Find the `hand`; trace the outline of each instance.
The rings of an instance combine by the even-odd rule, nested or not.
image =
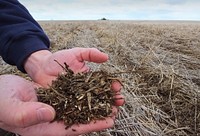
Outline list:
[[[52,136],[70,136],[88,133],[92,131],[98,131],[107,128],[112,127],[114,123],[112,118],[108,118],[102,121],[91,122],[90,124],[82,125],[75,125],[70,128],[66,130],[62,122],[58,123],[57,122],[49,123],[49,121],[52,121],[55,115],[55,111],[51,106],[38,102],[34,88],[39,87],[39,86],[32,82],[26,80],[18,76],[10,75],[4,75],[0,77],[0,108],[1,106],[0,115],[0,127],[8,131],[19,134],[23,136],[47,136],[45,135]],[[113,114],[117,111],[114,107]],[[113,86],[115,90],[117,86]]]
[[[108,59],[108,55],[102,52],[101,52],[95,48],[72,48],[72,49],[57,51],[59,52],[51,53],[50,51],[46,50],[42,50],[34,53],[29,57],[25,63],[24,67],[26,71],[32,79],[32,80],[41,85],[47,88],[49,84],[50,86],[52,81],[56,79],[59,73],[63,72],[63,68],[56,62],[57,60],[60,64],[64,64],[64,62],[66,62],[70,69],[74,71],[75,73],[82,72],[86,72],[90,69],[89,68],[86,64],[85,66],[85,61],[100,63],[106,62]],[[116,82],[113,85],[115,90],[120,91],[121,87],[120,83]],[[120,100],[116,101],[116,106],[121,106],[124,102],[124,100]],[[119,98],[123,98],[124,97],[120,95],[116,96]]]
[[[108,58],[107,54],[103,53],[98,50],[94,48],[72,48],[74,49],[63,50],[53,53],[50,52],[46,50],[39,51],[32,54],[26,61],[24,66],[26,71],[33,80],[34,81],[45,87],[46,87],[51,84],[52,80],[55,80],[59,73],[63,72],[63,71],[62,67],[54,60],[57,60],[60,64],[64,64],[65,61],[68,64],[70,69],[74,71],[75,73],[80,72],[86,72],[90,69],[89,68],[86,64],[85,66],[85,61],[100,63],[104,62],[108,60]],[[80,125],[78,126],[74,125],[71,129],[67,130],[68,134],[73,135],[82,134],[94,131],[99,131],[103,129],[113,127],[114,123],[115,116],[117,112],[117,108],[113,106],[113,111],[112,118],[106,118],[106,120],[93,122],[87,125]],[[46,131],[49,132],[54,131],[51,133],[52,135],[55,130],[55,135],[59,136],[58,132],[62,134],[64,134],[63,130],[65,126],[61,123],[54,123],[49,125],[52,125],[47,127],[42,131]],[[119,82],[114,82],[112,85],[113,90],[115,90],[117,94],[118,93],[120,92],[121,86]],[[121,106],[124,102],[124,100],[120,99],[122,100],[116,100],[115,106]],[[119,95],[115,96],[118,98],[123,98],[123,96]],[[53,126],[55,128],[50,128]],[[72,131],[75,130],[77,131]]]
[[[13,132],[18,132],[19,128],[23,127],[27,127],[40,123],[48,122],[54,119],[55,113],[54,109],[50,106],[46,104],[38,102],[37,103],[37,99],[36,94],[34,90],[37,86],[37,85],[20,77],[12,75],[3,75],[1,76],[0,77],[0,108],[1,106],[0,113],[0,127],[6,130]]]
[[[46,86],[51,84],[52,80],[55,80],[59,73],[63,72],[62,68],[55,60],[59,62],[63,66],[65,61],[66,62],[70,69],[74,71],[75,73],[80,72],[84,72],[89,70],[89,67],[85,65],[85,61],[100,63],[104,62],[108,60],[108,55],[104,53],[103,53],[98,50],[94,48],[72,48],[74,49],[63,50],[56,52],[52,54],[51,52],[47,50],[43,50],[33,53],[26,61],[24,66],[26,71],[32,79],[34,81],[39,84],[43,86]]]

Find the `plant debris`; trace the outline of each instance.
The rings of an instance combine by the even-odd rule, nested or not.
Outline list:
[[[37,91],[38,97],[38,101],[43,102],[50,105],[54,108],[56,112],[56,116],[54,121],[63,121],[67,128],[75,124],[86,124],[92,121],[104,119],[110,116],[112,112],[112,107],[114,104],[114,99],[115,101],[114,95],[115,95],[111,88],[111,84],[113,81],[118,79],[112,75],[110,75],[104,71],[100,71],[84,73],[79,73],[75,74],[72,70],[69,69],[67,64],[65,63],[65,67],[62,66],[65,71],[62,75],[61,73],[56,80],[52,82],[52,85],[47,88],[38,88]]]
[[[50,50],[54,52],[65,49],[70,49],[75,47],[88,48],[97,48],[109,55],[109,61],[101,66],[102,69],[108,69],[110,73],[126,71],[133,71],[133,73],[123,73],[116,75],[123,79],[123,95],[126,100],[126,104],[121,107],[114,128],[108,130],[86,134],[82,136],[97,136],[101,135],[124,136],[200,136],[200,37],[200,23],[197,21],[104,21],[42,21],[41,24],[48,36],[51,42]],[[10,66],[1,59],[0,74],[15,74],[30,80],[27,74],[19,72],[16,67]],[[93,67],[93,63],[89,63],[90,67]]]

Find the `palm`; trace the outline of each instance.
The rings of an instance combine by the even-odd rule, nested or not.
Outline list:
[[[108,56],[105,54],[97,50],[92,48],[88,49],[84,48],[74,48],[72,49],[59,51],[55,53],[54,53],[48,57],[43,61],[41,71],[38,77],[33,78],[34,81],[44,86],[48,85],[46,84],[51,84],[51,81],[55,79],[58,75],[59,73],[63,72],[63,68],[56,62],[59,62],[62,66],[65,62],[69,67],[69,68],[75,72],[75,73],[80,72],[84,72],[88,70],[89,69],[88,66],[85,65],[85,61],[100,63],[104,62],[108,60]]]
[[[58,75],[59,74],[63,72],[63,68],[56,62],[58,62],[62,65],[67,62],[68,67],[76,73],[79,72],[84,72],[89,70],[88,66],[85,65],[85,61],[100,63],[104,62],[108,60],[108,56],[105,54],[93,48],[74,48],[72,49],[59,51],[52,54],[48,54],[48,55],[41,57],[38,58],[42,59],[37,62],[41,65],[37,66],[37,70],[36,74],[30,74],[33,69],[26,62],[26,68],[27,72],[35,82],[45,87],[46,87],[51,84],[52,80],[55,80]],[[57,123],[55,122],[50,124],[48,123],[40,124],[27,128],[23,131],[27,132],[29,131],[33,131],[33,136],[37,134],[37,130],[41,133],[54,136],[54,135],[61,136],[68,134],[71,135],[75,135],[87,133],[89,132],[103,130],[101,129],[112,127],[114,123],[114,121],[115,115],[117,111],[115,107],[113,109],[112,119],[111,117],[105,119],[107,120],[92,122],[90,124],[84,125],[83,124],[78,126],[76,125],[72,126],[71,128],[66,130],[64,129],[65,127],[63,123]],[[119,92],[121,86],[118,82],[114,82],[112,85],[113,90],[117,92]],[[117,100],[115,104],[118,106],[122,105],[124,101],[122,100]],[[122,97],[121,95],[117,95],[117,97]]]
[[[113,118],[107,118],[106,120],[94,122],[86,125],[75,125],[70,128],[66,130],[65,126],[62,122],[58,123],[59,122],[49,123],[53,118],[53,116],[51,117],[45,112],[46,123],[43,118],[43,120],[38,120],[36,111],[41,108],[45,108],[45,107],[49,108],[53,111],[52,107],[42,103],[38,102],[34,88],[39,86],[31,82],[26,80],[20,77],[16,76],[7,75],[5,76],[0,76],[0,88],[1,86],[0,95],[0,104],[1,108],[0,113],[0,121],[1,119],[0,127],[4,129],[12,132],[17,133],[23,136],[38,136],[36,135],[42,136],[46,135],[51,136],[56,136],[77,135],[87,133],[93,131],[98,131],[105,128],[111,127],[113,124]]]

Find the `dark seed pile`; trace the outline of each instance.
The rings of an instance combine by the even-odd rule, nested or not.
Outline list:
[[[115,95],[111,89],[111,85],[112,81],[118,79],[104,71],[100,71],[74,74],[68,67],[65,63],[65,74],[60,74],[56,80],[52,82],[52,85],[48,88],[38,88],[37,91],[38,97],[38,101],[51,105],[56,111],[56,116],[54,121],[63,121],[67,128],[74,124],[86,124],[93,120],[105,119],[105,117],[111,116],[112,110],[112,105],[114,105],[114,95]]]

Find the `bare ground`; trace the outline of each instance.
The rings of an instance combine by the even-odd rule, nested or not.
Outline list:
[[[76,47],[94,47],[108,54],[110,58],[108,62],[100,65],[89,63],[93,70],[101,69],[105,69],[112,73],[118,73],[122,80],[124,86],[122,92],[125,96],[126,102],[124,106],[119,108],[119,115],[114,128],[99,132],[87,134],[93,136],[97,135],[130,136],[151,136],[155,135],[172,136],[196,136],[200,135],[200,22],[188,22],[136,21],[58,21],[60,22],[40,22],[51,41],[51,50],[54,51]],[[1,61],[0,74],[16,74],[28,78],[27,75],[21,73],[14,67],[8,65]]]

